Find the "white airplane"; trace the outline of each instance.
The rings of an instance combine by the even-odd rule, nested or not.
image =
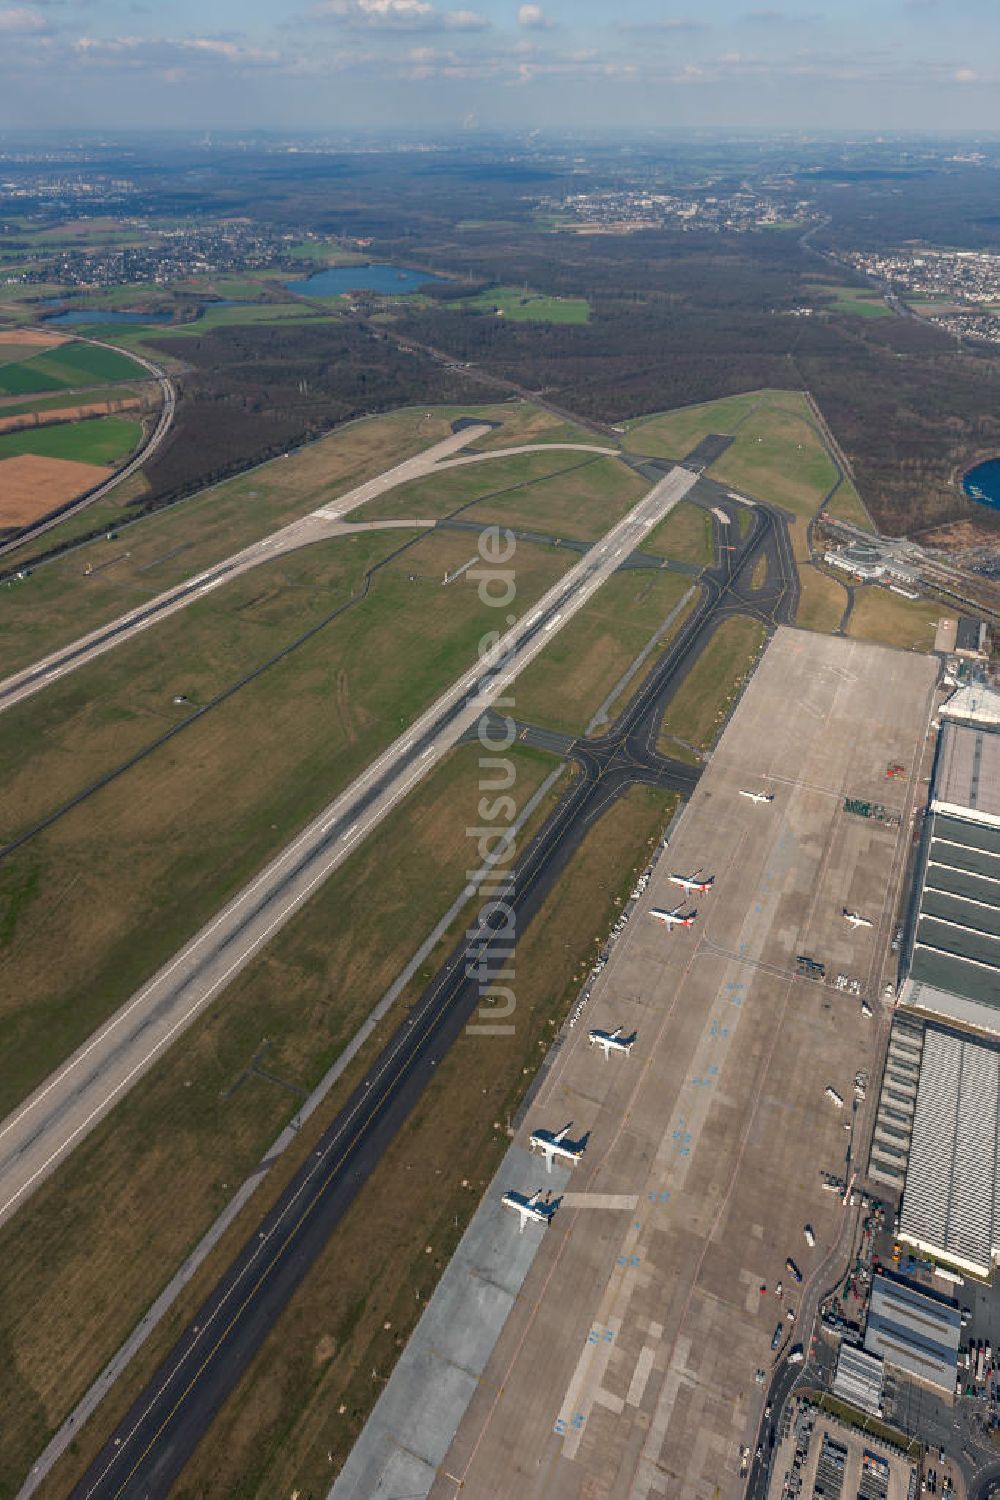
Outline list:
[[[554,1214],[558,1205],[558,1200],[552,1201],[550,1193],[543,1200],[541,1188],[529,1196],[513,1190],[504,1193],[501,1201],[502,1205],[519,1212],[519,1233],[523,1233],[527,1222],[538,1222],[547,1226]]]
[[[582,1159],[588,1140],[587,1134],[576,1142],[567,1139],[571,1123],[558,1132],[553,1132],[543,1128],[533,1131],[529,1138],[529,1149],[541,1151],[545,1155],[547,1171],[551,1173],[554,1159],[558,1160],[572,1166]]]
[[[669,881],[680,887],[686,892],[706,893],[714,886],[715,876],[702,878],[702,871],[696,871],[692,876],[685,876],[673,873],[668,876]]]
[[[649,915],[667,926],[668,930],[677,927],[690,927],[694,925],[697,913],[694,909],[683,913],[682,904],[677,907],[669,910],[655,908],[650,910]]]
[[[844,907],[842,914],[846,921],[855,929],[863,927],[868,928],[872,927],[872,922],[868,919],[863,918],[859,913],[853,912]]]
[[[774,793],[755,792],[741,789],[738,794],[756,804],[769,804],[774,802]]]
[[[613,1031],[594,1029],[589,1032],[589,1041],[591,1046],[597,1045],[603,1049],[606,1061],[612,1052],[628,1055],[637,1038],[638,1033],[634,1032],[627,1036],[623,1034],[623,1027],[619,1026]]]

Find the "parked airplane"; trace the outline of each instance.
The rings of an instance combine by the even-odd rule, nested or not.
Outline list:
[[[547,1226],[557,1209],[559,1200],[552,1200],[548,1193],[543,1200],[541,1188],[529,1196],[513,1190],[504,1193],[501,1201],[503,1206],[513,1209],[519,1214],[519,1233],[523,1233],[527,1222],[538,1222]]]
[[[769,804],[774,802],[774,793],[755,792],[741,789],[738,794],[756,804]]]
[[[557,1159],[569,1165],[574,1165],[582,1159],[589,1137],[589,1133],[576,1141],[572,1141],[567,1138],[571,1123],[558,1132],[553,1132],[543,1128],[533,1131],[529,1138],[529,1148],[533,1151],[537,1149],[545,1155],[547,1171],[551,1174],[553,1161]]]
[[[696,910],[682,912],[682,903],[678,907],[668,910],[655,908],[650,910],[649,915],[667,926],[668,930],[674,927],[689,927],[693,926],[697,915]]]
[[[679,886],[686,892],[707,893],[714,884],[715,876],[703,878],[700,871],[696,871],[693,875],[687,876],[671,873],[668,878],[673,883]]]
[[[628,1055],[637,1038],[638,1033],[634,1032],[627,1036],[623,1034],[623,1027],[619,1026],[613,1031],[594,1029],[589,1032],[590,1046],[598,1045],[603,1049],[606,1061],[612,1052]]]
[[[872,926],[872,922],[868,919],[863,918],[859,913],[853,912],[844,907],[843,912],[844,917],[851,925],[855,929],[862,927],[869,928]]]

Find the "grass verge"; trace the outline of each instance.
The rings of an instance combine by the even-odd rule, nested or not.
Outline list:
[[[937,621],[947,610],[939,604],[925,599],[910,601],[879,586],[868,585],[856,588],[854,608],[848,622],[847,633],[849,637],[877,641],[890,646],[929,652],[933,647]]]
[[[736,615],[721,622],[668,705],[662,720],[658,743],[663,753],[676,754],[675,740],[679,740],[700,751],[707,751],[714,741],[734,701],[741,691],[766,638],[766,630],[758,620]]]

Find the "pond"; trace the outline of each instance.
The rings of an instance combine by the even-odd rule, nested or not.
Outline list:
[[[964,493],[971,499],[990,508],[1000,509],[1000,457],[979,464],[965,474],[962,481]]]
[[[121,324],[142,324],[167,323],[171,321],[172,315],[168,312],[155,312],[143,313],[132,311],[96,308],[73,308],[62,313],[47,317],[44,322],[49,325]]]

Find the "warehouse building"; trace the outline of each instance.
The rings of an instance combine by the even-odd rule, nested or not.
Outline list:
[[[882,1359],[872,1355],[856,1345],[843,1341],[840,1346],[836,1375],[833,1384],[833,1395],[874,1416],[881,1414],[884,1382],[884,1367]]]
[[[909,1284],[876,1275],[873,1282],[864,1349],[871,1355],[901,1370],[910,1377],[931,1387],[948,1399],[955,1398],[961,1323],[958,1309],[923,1293]]]
[[[976,724],[946,718],[941,727],[921,855],[914,907],[909,923],[906,971],[899,998],[903,1005],[990,1033],[1000,1035],[1000,734]]]
[[[997,1177],[1000,1137],[1000,1046],[934,1026],[927,1026],[899,1226],[900,1239],[973,1275],[987,1279],[1000,1258],[1000,1207]]]

